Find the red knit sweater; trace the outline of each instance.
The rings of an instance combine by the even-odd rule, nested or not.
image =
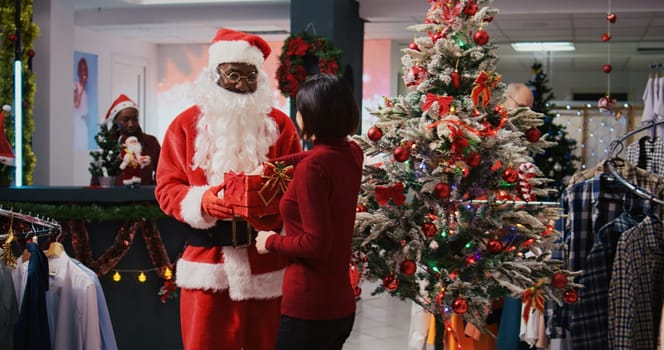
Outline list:
[[[268,250],[281,253],[289,257],[289,262],[284,275],[281,314],[301,319],[314,320],[339,319],[355,312],[355,298],[351,287],[348,273],[351,251],[351,243],[362,171],[363,155],[361,149],[356,143],[341,138],[335,139],[317,140],[313,149],[296,165],[294,178],[280,202],[280,210],[283,218],[286,235],[271,235],[265,244]]]

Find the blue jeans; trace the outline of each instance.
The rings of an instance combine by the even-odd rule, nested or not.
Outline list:
[[[345,341],[351,333],[354,322],[355,313],[341,319],[327,320],[305,320],[282,315],[277,342],[276,350],[309,350],[313,349],[326,350],[341,350]]]

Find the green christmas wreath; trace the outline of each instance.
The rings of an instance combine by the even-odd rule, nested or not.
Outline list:
[[[279,56],[280,62],[276,75],[279,88],[284,96],[294,98],[299,90],[299,86],[307,79],[318,72],[337,75],[342,75],[343,69],[340,63],[342,51],[334,46],[331,41],[322,36],[309,34],[306,32],[302,32],[289,36],[284,42],[281,55]]]

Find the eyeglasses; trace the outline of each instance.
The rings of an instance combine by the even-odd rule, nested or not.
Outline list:
[[[226,73],[221,69],[219,67],[218,72],[222,75],[232,83],[238,83],[241,79],[245,79],[245,81],[249,84],[255,84],[257,81],[257,72],[251,72],[247,75],[241,75],[237,72],[234,71],[229,74]]]

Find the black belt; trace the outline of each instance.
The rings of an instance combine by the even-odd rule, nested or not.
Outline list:
[[[188,225],[184,225],[187,229],[187,237],[190,245],[200,247],[225,246],[232,246],[236,248],[248,247],[256,237],[257,233],[248,222],[235,218],[231,221],[218,220],[215,226],[207,229],[195,229]]]

